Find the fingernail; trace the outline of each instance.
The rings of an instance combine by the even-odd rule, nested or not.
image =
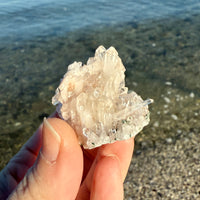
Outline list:
[[[42,130],[43,137],[42,135],[43,139],[41,153],[41,154],[45,159],[46,161],[51,163],[55,163],[57,159],[59,153],[61,140],[60,136],[51,125],[46,118],[44,118],[43,123],[43,132]]]

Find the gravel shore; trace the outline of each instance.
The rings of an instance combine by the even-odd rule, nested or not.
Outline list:
[[[95,50],[100,44],[106,47],[113,46],[118,50],[124,64],[127,68],[126,77],[127,86],[141,95],[143,99],[150,98],[154,99],[154,104],[150,105],[151,117],[151,122],[135,139],[135,149],[129,172],[124,184],[125,192],[125,199],[129,200],[134,199],[191,199],[200,199],[200,48],[199,29],[200,31],[199,14],[181,19],[169,19],[158,21],[149,21],[142,24],[130,23],[102,29],[88,31],[82,30],[78,32],[69,34],[65,37],[46,39],[42,38],[32,41],[17,42],[6,47],[0,47],[0,61],[1,69],[0,84],[1,88],[0,99],[0,124],[2,128],[0,136],[0,169],[4,167],[8,161],[19,149],[41,122],[44,116],[48,116],[55,109],[51,104],[51,99],[60,79],[66,70],[66,66],[75,60],[85,62],[88,57],[93,56]]]
[[[143,146],[141,148],[137,148],[131,164],[127,178],[124,184],[125,192],[125,196],[127,200],[136,199],[171,199],[175,200],[184,199],[193,199],[195,200],[200,198],[200,187],[199,183],[200,177],[200,150],[199,146],[200,142],[199,133],[190,132],[187,136],[180,136],[180,139],[175,140],[168,138],[164,143],[156,142],[154,147],[150,148],[143,142]]]

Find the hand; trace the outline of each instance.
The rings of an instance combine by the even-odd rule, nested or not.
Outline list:
[[[78,200],[109,200],[113,199],[118,200],[123,200],[123,182],[126,176],[131,159],[134,146],[134,142],[133,138],[125,141],[119,141],[112,144],[107,144],[91,150],[82,149],[79,144],[74,130],[63,120],[56,118],[49,118],[47,121],[45,118],[43,124],[39,128],[15,156],[10,161],[6,167],[0,172],[0,199],[4,200],[8,197],[11,200],[27,200],[32,199],[63,200],[61,199]]]

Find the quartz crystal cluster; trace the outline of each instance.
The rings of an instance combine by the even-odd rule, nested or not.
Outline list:
[[[149,123],[149,115],[148,104],[152,102],[151,98],[145,101],[133,91],[129,92],[127,87],[125,87],[125,69],[119,56],[114,47],[110,47],[107,51],[103,46],[97,48],[94,57],[88,59],[87,64],[82,66],[82,62],[75,62],[68,66],[68,70],[61,81],[60,85],[56,90],[55,96],[52,99],[52,103],[57,106],[57,111],[60,117],[66,121],[75,129],[80,143],[85,148],[94,148],[107,143],[111,143],[120,140],[125,140],[136,135],[145,126]]]

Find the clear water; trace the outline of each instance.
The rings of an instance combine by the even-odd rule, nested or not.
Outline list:
[[[160,152],[159,142],[162,147],[164,154],[169,147],[168,140],[174,141],[179,140],[180,136],[188,141],[182,145],[184,149],[177,148],[174,155],[178,155],[176,151],[186,152],[192,164],[195,159],[195,149],[193,145],[197,146],[200,130],[199,126],[200,106],[200,39],[199,35],[200,27],[200,0],[194,0],[125,0],[58,0],[0,0],[0,128],[0,169],[4,167],[10,158],[15,154],[41,123],[43,118],[53,112],[56,108],[50,103],[60,79],[66,71],[67,66],[75,60],[85,62],[87,58],[93,56],[95,50],[99,45],[103,45],[107,48],[112,45],[116,48],[126,68],[126,82],[129,89],[138,93],[143,99],[152,98],[155,103],[150,105],[151,113],[151,124],[145,128],[143,133],[139,134],[136,139],[135,152],[141,152],[139,147],[146,149],[148,153],[151,146],[155,147],[156,152]],[[199,187],[192,186],[198,183],[198,176],[192,175],[184,176],[191,183],[192,191],[199,191]],[[156,173],[154,177],[158,177],[158,185],[151,185],[159,189],[163,180],[163,169],[161,174]],[[135,184],[142,181],[140,176],[134,178],[128,175],[128,180],[135,180]],[[178,199],[190,199],[196,197],[186,197],[183,192]],[[179,169],[174,162],[169,163],[171,169]],[[135,187],[134,196],[139,196],[142,192]],[[85,26],[92,26],[92,31],[83,32]],[[164,167],[171,181],[171,174],[164,162]],[[161,188],[164,199],[168,198],[168,189],[165,193]],[[152,181],[152,174],[147,173],[146,180]],[[162,156],[156,157],[154,153],[153,158],[164,160]],[[180,191],[180,187],[175,187],[174,193]],[[146,192],[152,195],[152,187]],[[181,167],[186,157],[182,157]],[[173,181],[172,185],[177,186],[177,182]],[[136,175],[144,173],[139,171]],[[168,158],[172,159],[171,154]],[[190,136],[194,138],[192,141]]]
[[[66,34],[66,32],[76,30],[82,27],[96,25],[100,26],[107,25],[113,25],[122,22],[134,21],[135,22],[140,22],[147,19],[156,19],[165,18],[169,16],[179,17],[187,14],[188,13],[196,13],[200,11],[200,0],[170,0],[166,1],[160,0],[125,0],[95,0],[91,1],[83,0],[61,0],[57,1],[49,0],[14,0],[10,1],[4,0],[0,0],[0,42],[3,43],[14,40],[29,39],[35,36],[44,36],[46,37],[54,35],[54,36]]]

